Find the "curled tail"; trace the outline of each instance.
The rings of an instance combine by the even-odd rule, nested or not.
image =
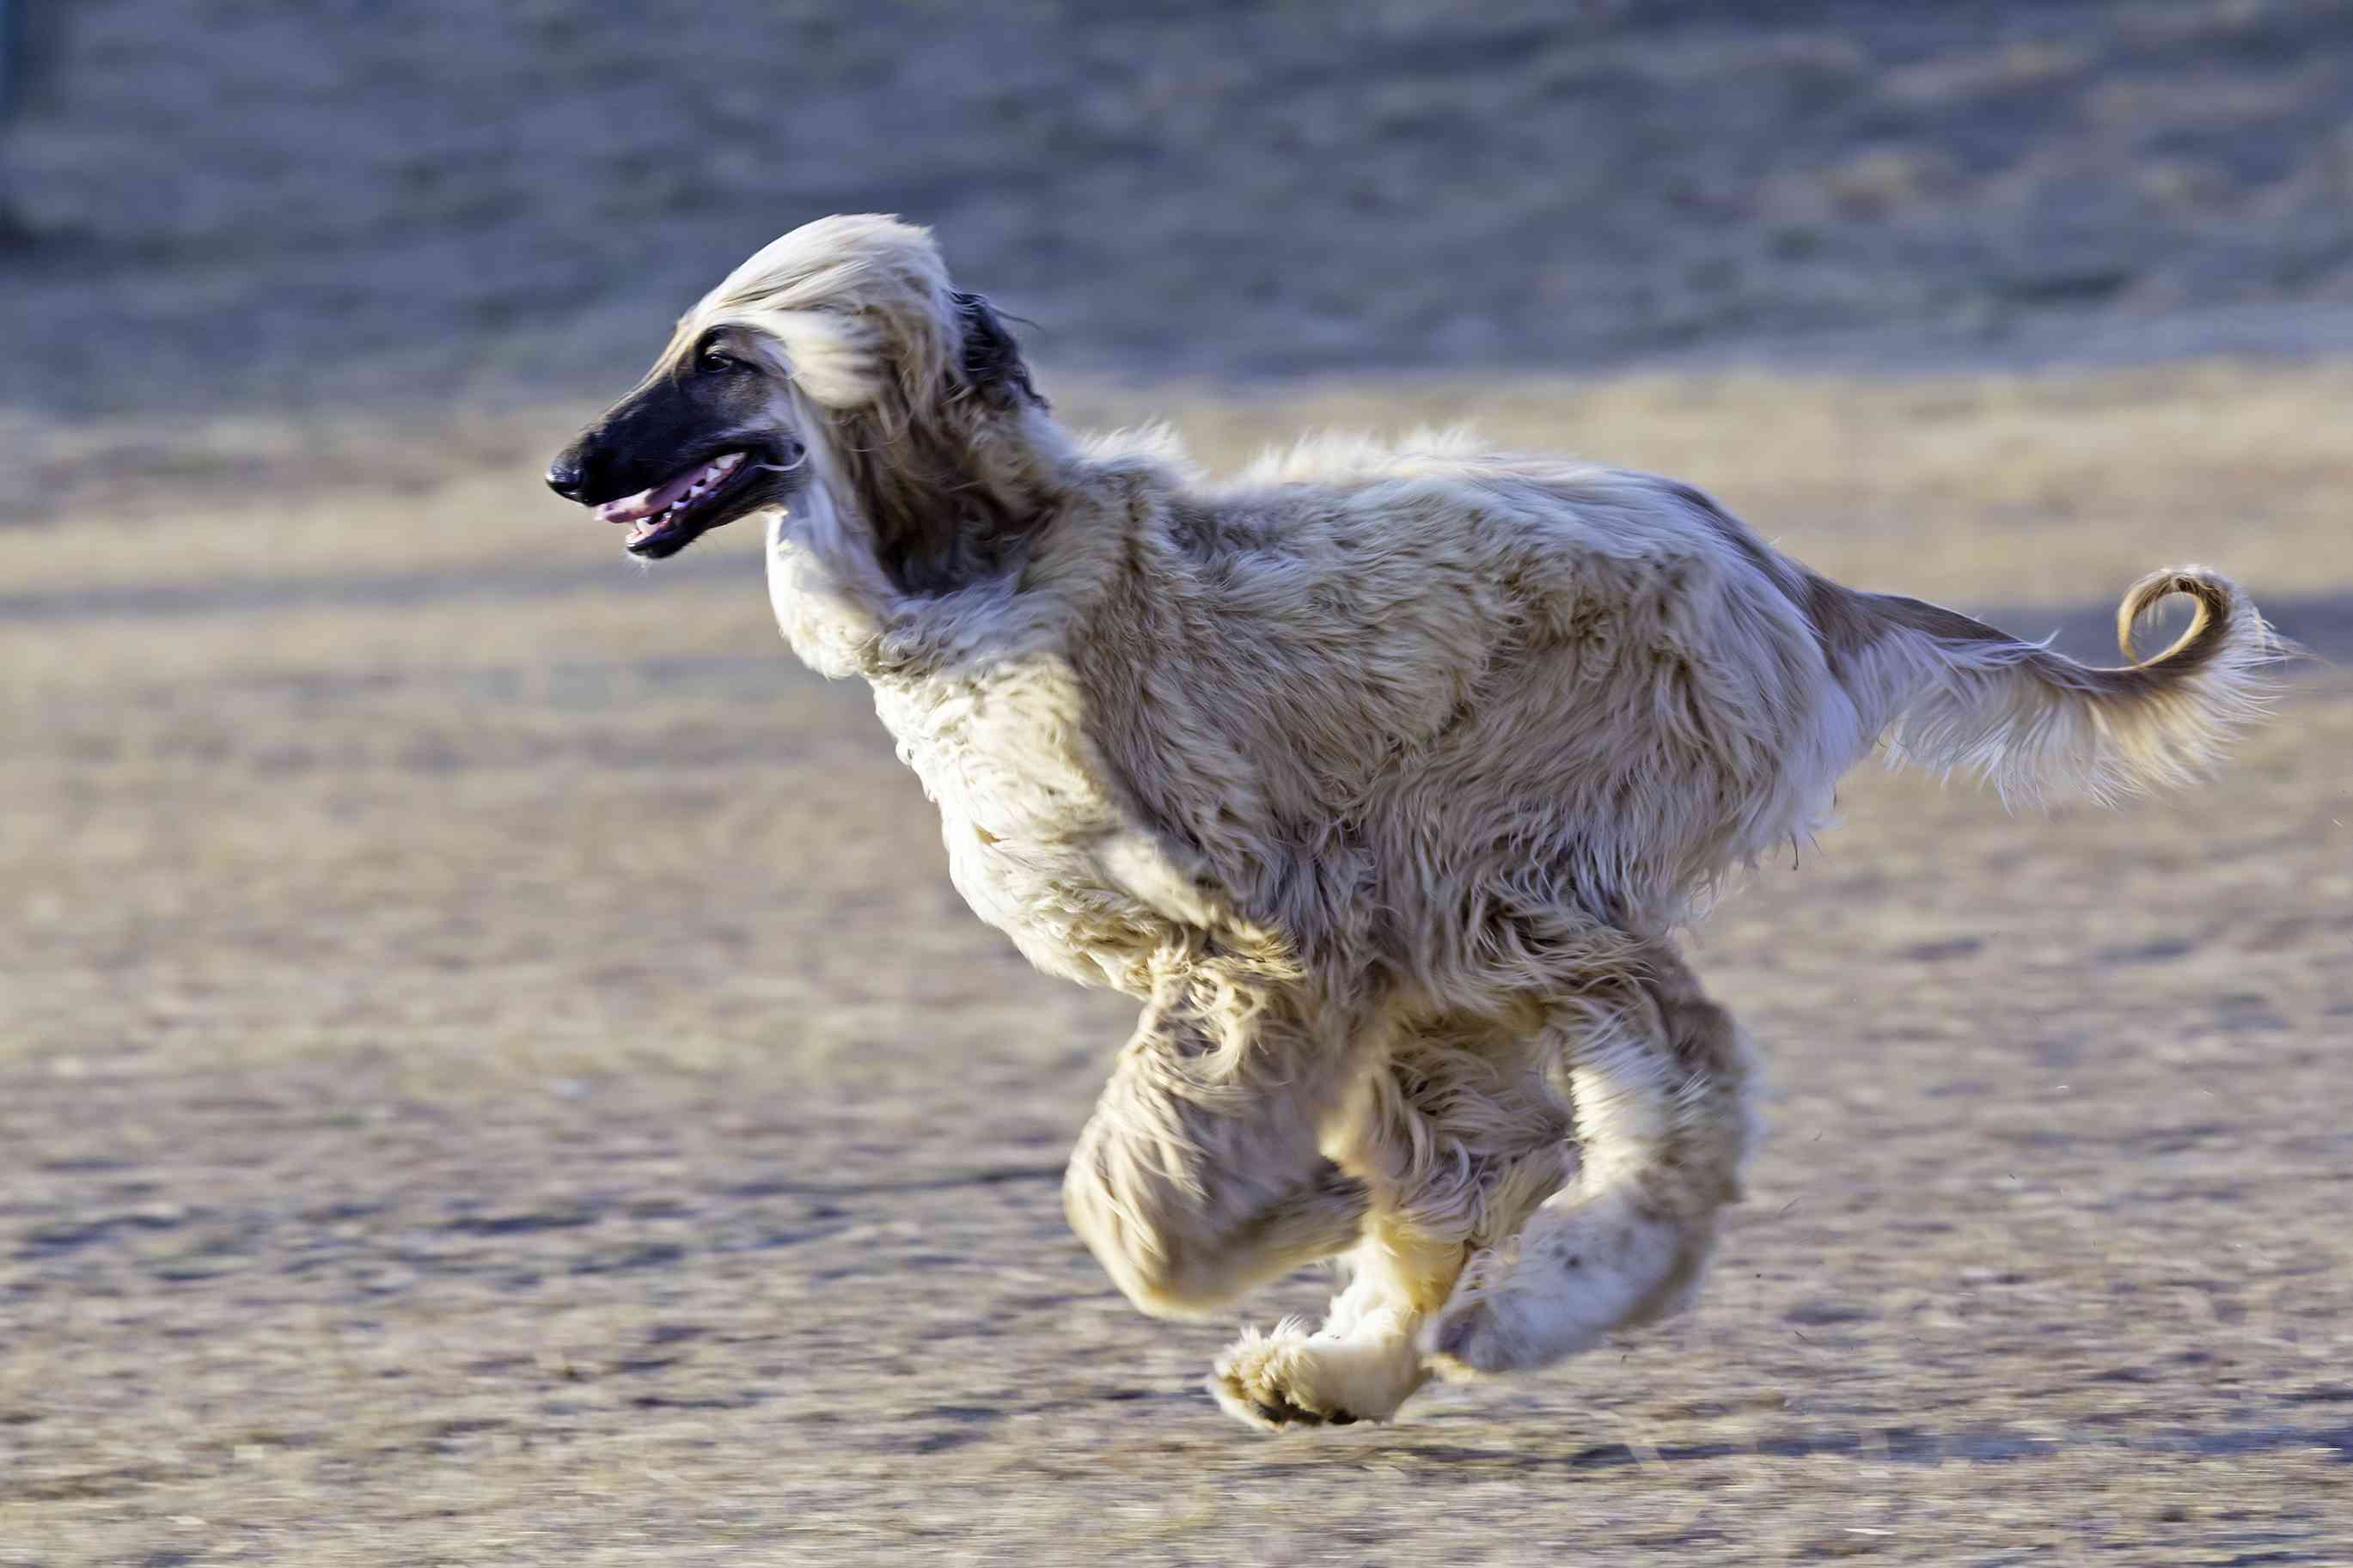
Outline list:
[[[1938,606],[1895,595],[1853,595],[1839,618],[1875,627],[1848,681],[1869,720],[1883,727],[1888,761],[1944,772],[1963,770],[1989,780],[2009,797],[2073,790],[2105,802],[2187,782],[2205,772],[2240,725],[2264,713],[2272,688],[2267,670],[2292,652],[2230,581],[2198,567],[2158,571],[2132,586],[2117,612],[2119,641],[2127,667],[2096,668]],[[2177,593],[2193,599],[2197,610],[2190,626],[2165,651],[2143,660],[2134,648],[2134,629],[2161,601]]]

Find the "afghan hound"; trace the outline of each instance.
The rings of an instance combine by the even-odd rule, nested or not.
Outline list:
[[[760,249],[689,311],[649,375],[554,461],[548,481],[659,559],[735,518],[764,516],[772,605],[794,652],[827,677],[860,676],[939,813],[956,889],[1041,970],[1134,995],[1145,1007],[1067,1168],[1068,1218],[1122,1291],[1147,1314],[1198,1317],[1305,1263],[1344,1256],[1349,1279],[1323,1323],[1247,1333],[1217,1363],[1210,1388],[1231,1414],[1264,1428],[1387,1419],[1429,1378],[1538,1368],[1689,1301],[1756,1139],[1749,1040],[1687,970],[1674,941],[1726,874],[1820,825],[1838,778],[1869,752],[1989,777],[2013,794],[2066,787],[2106,800],[2193,776],[2260,703],[2270,629],[2227,580],[2193,567],[2157,573],[2129,590],[2119,616],[2127,668],[2094,668],[1923,601],[1842,588],[1775,551],[1694,488],[1643,474],[1482,450],[1459,438],[1314,441],[1221,482],[1193,471],[1165,431],[1077,439],[1051,416],[999,314],[952,284],[927,231],[871,215],[814,221]],[[2172,594],[2195,601],[2192,627],[2156,658],[2132,653],[2138,618]]]

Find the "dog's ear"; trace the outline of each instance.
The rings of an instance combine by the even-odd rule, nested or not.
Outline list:
[[[963,370],[971,384],[985,389],[1004,389],[1044,408],[1047,401],[1034,389],[1017,339],[985,297],[976,293],[955,292],[952,296],[963,327]]]

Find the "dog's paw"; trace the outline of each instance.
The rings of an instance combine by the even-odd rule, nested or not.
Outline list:
[[[1433,1371],[1449,1381],[1465,1381],[1513,1370],[1518,1363],[1515,1340],[1493,1298],[1480,1297],[1449,1305],[1427,1324],[1421,1335],[1420,1350]]]
[[[1286,1320],[1266,1335],[1250,1329],[1216,1363],[1208,1386],[1221,1406],[1237,1418],[1261,1430],[1279,1431],[1300,1426],[1346,1426],[1365,1418],[1319,1388],[1316,1373],[1323,1349],[1297,1321]]]
[[[1346,1331],[1307,1332],[1303,1322],[1285,1321],[1266,1335],[1249,1330],[1217,1363],[1208,1387],[1223,1407],[1247,1424],[1270,1431],[1305,1426],[1345,1426],[1359,1421],[1386,1422],[1425,1381],[1428,1375],[1413,1340],[1413,1321],[1382,1320],[1356,1324]]]
[[[1237,1418],[1261,1430],[1279,1431],[1296,1426],[1345,1426],[1360,1419],[1357,1414],[1324,1397],[1314,1386],[1314,1372],[1318,1349],[1302,1324],[1287,1319],[1266,1335],[1250,1329],[1216,1363],[1208,1386],[1221,1406]]]
[[[1568,1297],[1549,1300],[1518,1290],[1506,1289],[1462,1296],[1448,1304],[1425,1326],[1419,1343],[1433,1373],[1450,1381],[1462,1381],[1537,1368],[1586,1351],[1601,1342],[1612,1321],[1606,1310],[1590,1310],[1579,1316],[1577,1308],[1593,1309],[1593,1303]]]

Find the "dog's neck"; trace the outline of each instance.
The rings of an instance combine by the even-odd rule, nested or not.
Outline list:
[[[878,683],[930,678],[946,668],[1049,650],[1101,595],[1137,518],[1148,508],[1137,488],[1143,478],[1085,458],[1043,409],[1025,408],[976,421],[964,432],[903,430],[888,443],[849,420],[822,458],[818,481],[768,523],[768,581],[780,626],[802,661],[828,677],[861,676]]]
[[[903,597],[937,598],[1002,574],[1018,562],[1032,536],[1048,524],[1061,500],[1059,466],[1039,458],[1065,442],[1036,438],[1060,434],[1018,427],[1025,424],[1051,425],[1041,412],[1029,418],[991,411],[974,418],[892,423],[849,421],[837,453],[849,495],[871,534],[877,563]]]

